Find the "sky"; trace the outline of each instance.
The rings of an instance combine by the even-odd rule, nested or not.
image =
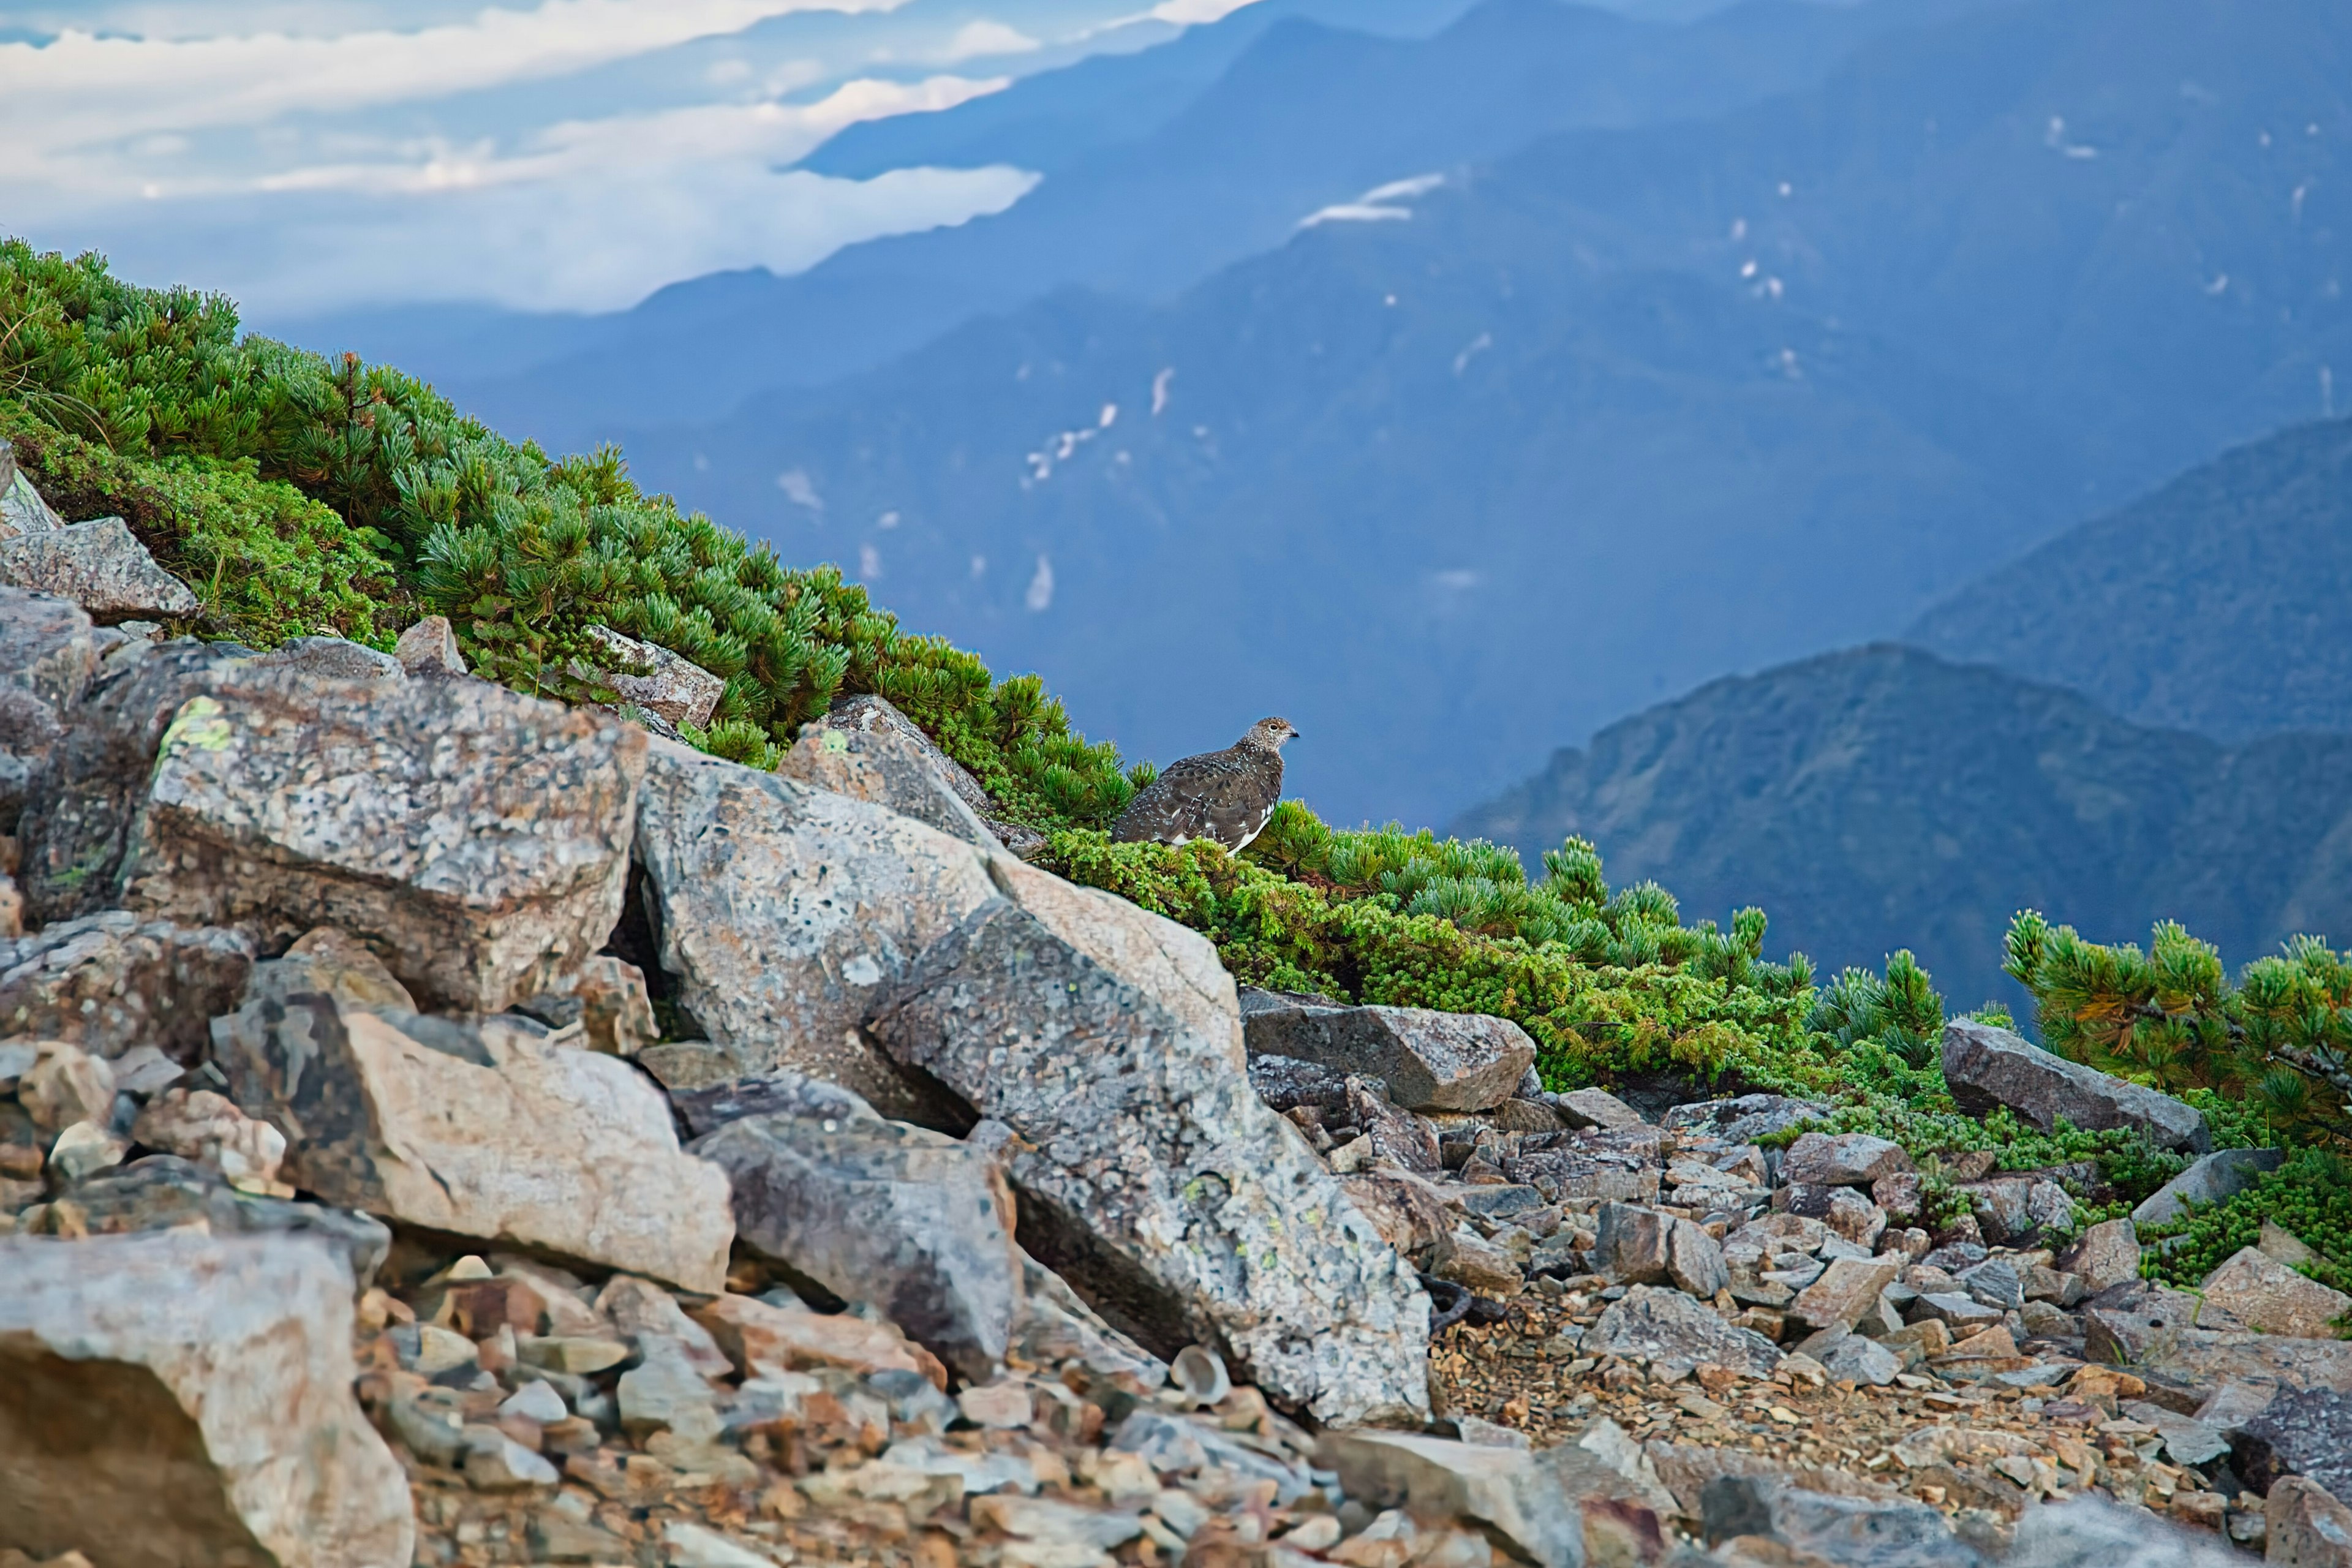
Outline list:
[[[1033,186],[1035,175],[1014,168],[897,170],[866,182],[823,177],[788,167],[841,127],[860,120],[947,107],[1095,50],[1140,47],[1249,0],[539,0],[489,5],[432,0],[107,0],[53,4],[0,3],[0,232],[67,252],[98,249],[141,283],[189,282],[231,293],[252,318],[284,321],[387,304],[464,301],[536,310],[622,310],[666,283],[733,267],[801,270],[845,244],[1002,211]]]

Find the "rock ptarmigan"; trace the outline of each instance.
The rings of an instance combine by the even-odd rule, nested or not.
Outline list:
[[[1116,841],[1180,844],[1200,837],[1213,840],[1235,852],[1259,835],[1279,800],[1283,773],[1280,747],[1298,733],[1285,719],[1272,716],[1259,721],[1238,743],[1223,751],[1184,758],[1170,765],[1132,799],[1111,829]]]

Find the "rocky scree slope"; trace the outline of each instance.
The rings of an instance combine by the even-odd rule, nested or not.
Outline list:
[[[0,1542],[30,1561],[248,1560],[330,1564],[521,1561],[1125,1563],[1854,1562],[1853,1540],[1911,1542],[1919,1561],[2126,1562],[2156,1527],[2118,1522],[2100,1490],[2246,1540],[2320,1541],[2345,1517],[2325,1487],[2334,1458],[2264,1404],[2331,1412],[2348,1364],[2336,1341],[2299,1337],[2345,1301],[2256,1252],[2231,1259],[2197,1299],[2136,1284],[2129,1221],[2095,1227],[2054,1257],[2083,1171],[1975,1176],[1958,1216],[1899,1145],[1865,1135],[1787,1134],[1832,1109],[1770,1096],[1677,1104],[1656,1124],[1601,1090],[1543,1091],[1536,1042],[1509,1020],[1237,988],[1200,934],[1010,856],[961,798],[950,763],[871,708],[813,728],[776,773],[699,754],[600,709],[529,698],[462,672],[446,623],[419,622],[392,655],[320,637],[268,652],[97,625],[69,598],[0,587],[0,679],[21,773],[0,973],[0,1353],[22,1398],[0,1403]],[[2198,1152],[2212,1139],[2195,1109],[1965,1024],[1945,1038],[1946,1078],[2050,1131],[2072,1122]],[[1888,1445],[1810,1467],[1758,1461],[1740,1420],[1803,1425],[1801,1410]],[[1946,1420],[2011,1394],[2005,1438]]]

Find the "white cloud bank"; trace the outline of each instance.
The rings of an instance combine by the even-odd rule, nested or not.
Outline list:
[[[90,21],[59,26],[41,42],[0,42],[0,228],[57,249],[104,249],[126,277],[221,287],[274,318],[394,301],[474,300],[536,310],[621,309],[664,284],[723,268],[801,270],[845,244],[1002,211],[1035,184],[1019,169],[902,170],[861,182],[780,170],[854,121],[946,108],[1008,82],[944,73],[912,80],[858,74],[884,57],[940,68],[1044,47],[1011,21],[955,16],[921,49],[834,44],[838,58],[772,58],[762,70],[702,70],[684,102],[672,85],[647,89],[651,101],[614,100],[612,72],[645,63],[644,82],[674,83],[666,53],[701,43],[730,48],[758,26],[805,11],[899,26],[903,0],[541,0],[509,7],[323,5],[310,11],[227,5],[94,7]],[[441,110],[457,94],[469,94],[461,133]]]

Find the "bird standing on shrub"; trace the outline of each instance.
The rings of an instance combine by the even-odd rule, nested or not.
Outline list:
[[[1280,747],[1298,733],[1285,719],[1272,716],[1259,721],[1236,744],[1223,751],[1188,757],[1172,763],[1133,798],[1113,826],[1112,837],[1117,841],[1181,844],[1201,837],[1215,841],[1230,851],[1239,851],[1261,832],[1280,799],[1283,772]]]

